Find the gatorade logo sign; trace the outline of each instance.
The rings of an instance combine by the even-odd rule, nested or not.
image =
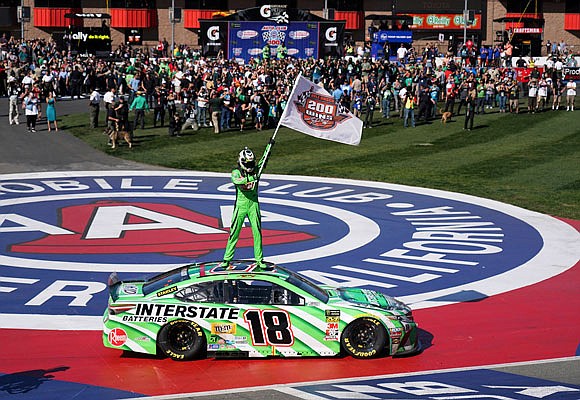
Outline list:
[[[219,37],[219,33],[220,31],[219,26],[212,26],[208,28],[207,32],[207,36],[209,40],[214,41],[218,41],[220,36]]]
[[[260,200],[265,260],[281,264],[320,284],[385,290],[417,309],[478,300],[545,280],[573,266],[580,255],[579,235],[572,227],[556,219],[498,202],[454,193],[381,183],[310,177],[265,175],[260,182]],[[0,299],[3,305],[0,321],[3,328],[100,329],[102,312],[108,296],[107,279],[111,272],[117,272],[122,280],[138,279],[189,263],[221,260],[228,237],[236,192],[228,174],[175,171],[112,171],[108,172],[64,172],[4,175],[0,178]],[[238,259],[253,259],[253,239],[250,225],[245,225],[234,256]],[[109,338],[116,343],[122,343],[122,332],[116,332]],[[557,256],[559,268],[547,268]]]
[[[326,40],[330,41],[328,42],[332,42],[336,41],[337,37],[337,28],[335,27],[328,27],[325,33]]]

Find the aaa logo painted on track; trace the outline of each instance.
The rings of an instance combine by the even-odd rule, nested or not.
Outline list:
[[[446,192],[380,183],[318,178],[265,175],[260,185],[264,252],[267,260],[283,264],[323,284],[366,287],[385,290],[418,308],[429,307],[482,298],[544,280],[574,265],[577,256],[562,248],[567,238],[578,241],[578,234],[571,227],[553,218],[494,201]],[[93,317],[102,314],[107,298],[106,282],[108,274],[115,270],[125,279],[156,273],[184,263],[222,259],[236,192],[227,174],[140,171],[136,172],[88,172],[5,175],[0,180],[0,264],[4,266],[0,275],[0,295],[5,315],[21,317],[0,318],[6,327],[28,327],[27,314],[45,315],[51,328],[61,328],[58,316],[71,315]],[[243,231],[236,255],[240,259],[253,258],[252,237],[249,225]],[[557,254],[565,268],[549,267]],[[92,322],[81,326],[94,329]]]

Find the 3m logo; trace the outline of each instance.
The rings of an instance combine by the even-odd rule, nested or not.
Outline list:
[[[108,340],[110,344],[114,346],[119,347],[125,344],[127,340],[127,335],[125,331],[123,329],[119,328],[114,328],[109,332],[108,336]]]

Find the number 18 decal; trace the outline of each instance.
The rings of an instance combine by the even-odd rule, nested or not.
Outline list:
[[[253,345],[260,346],[272,345],[279,346],[292,346],[294,342],[294,337],[291,328],[290,320],[287,312],[283,310],[260,310],[255,309],[244,312],[244,320],[248,323],[252,339]]]

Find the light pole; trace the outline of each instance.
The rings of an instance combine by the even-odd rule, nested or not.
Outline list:
[[[170,14],[171,30],[171,41],[170,54],[171,52],[170,59],[173,55],[175,40],[175,0],[172,0],[171,10]]]
[[[21,0],[20,15],[21,33],[21,39],[23,42],[24,38],[24,0]]]
[[[465,46],[467,39],[467,26],[468,20],[467,22],[468,16],[468,0],[465,0],[464,3],[464,7],[463,16],[464,20],[463,33],[463,43]]]

